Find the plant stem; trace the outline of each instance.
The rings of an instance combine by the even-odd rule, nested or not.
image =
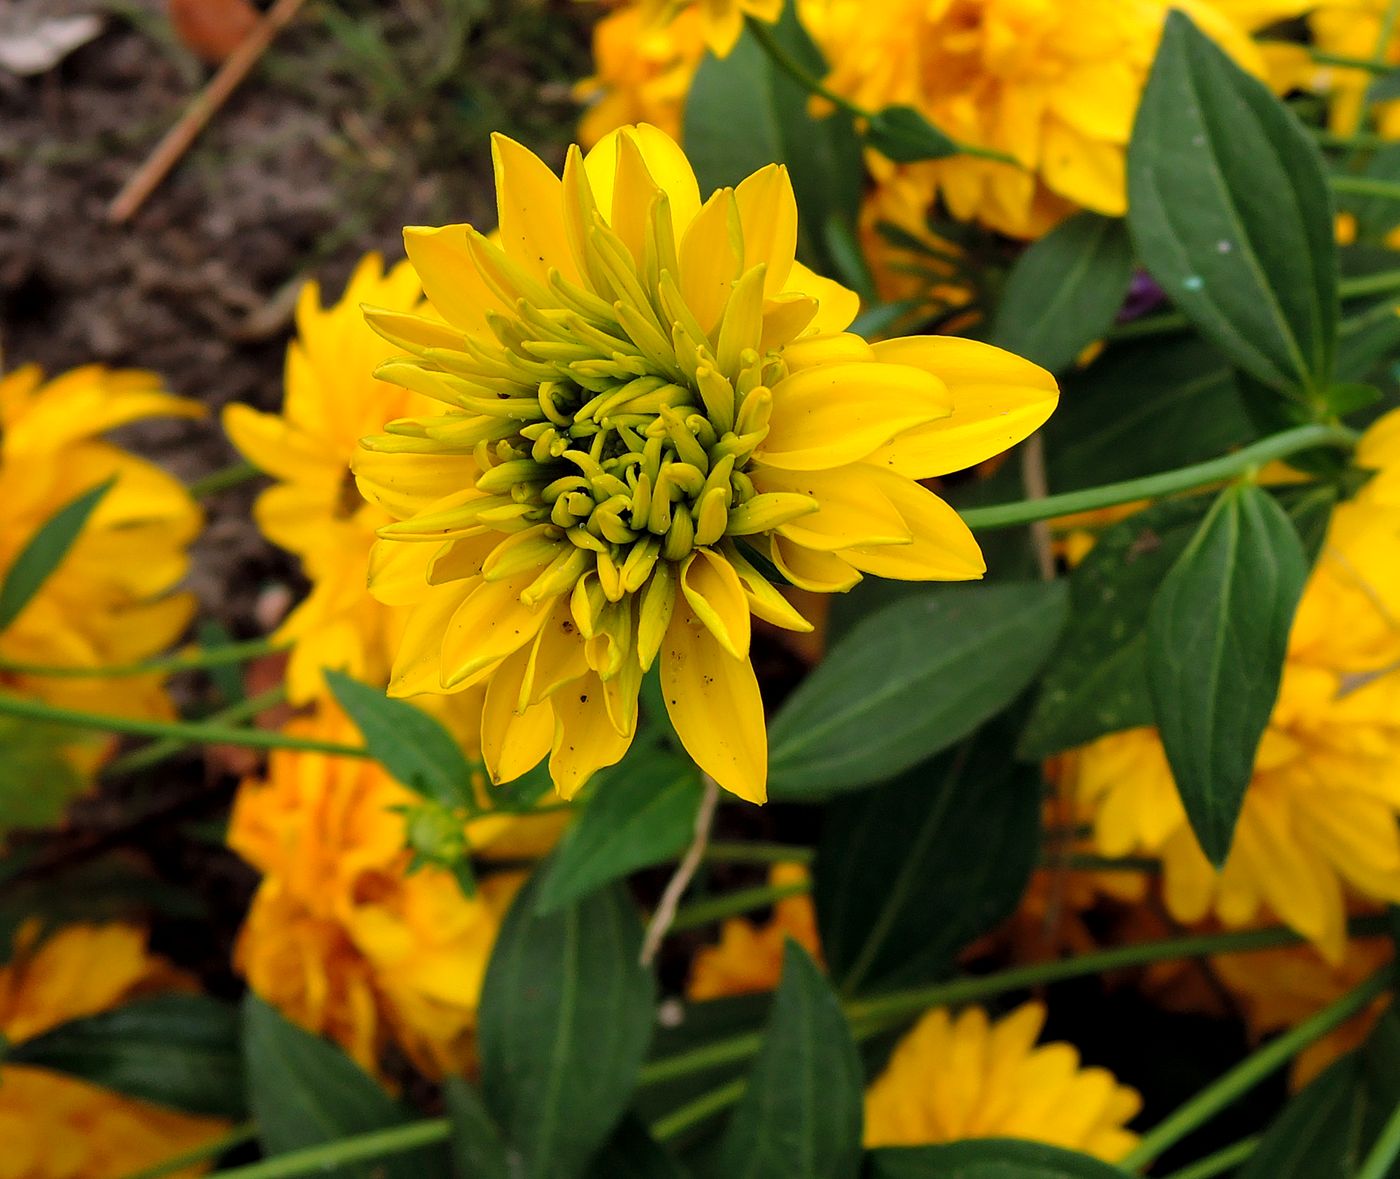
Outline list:
[[[223,1153],[256,1138],[256,1126],[250,1122],[236,1127],[221,1137],[210,1141],[181,1154],[168,1158],[153,1166],[128,1175],[123,1179],[159,1179],[197,1164],[218,1158]]]
[[[1332,176],[1328,179],[1334,191],[1341,194],[1361,196],[1367,196],[1400,201],[1400,184],[1371,177],[1361,176]]]
[[[215,1173],[225,1179],[281,1179],[330,1171],[345,1164],[386,1157],[449,1140],[450,1124],[446,1117],[418,1121],[280,1155],[253,1164]]]
[[[1252,1136],[1235,1143],[1216,1152],[1183,1169],[1164,1177],[1164,1179],[1212,1179],[1236,1168],[1245,1161],[1257,1150],[1261,1140],[1259,1136]]]
[[[674,922],[680,902],[700,865],[710,836],[719,795],[719,785],[709,774],[703,774],[704,791],[695,816],[692,841],[668,882],[645,930],[640,955],[640,964],[644,967],[650,966],[666,934]]]
[[[1388,1119],[1360,1168],[1355,1174],[1355,1179],[1386,1179],[1391,1175],[1396,1159],[1400,1157],[1400,1107],[1397,1107]]]
[[[1365,297],[1373,295],[1393,293],[1400,290],[1400,270],[1385,270],[1374,274],[1342,279],[1339,283],[1339,294],[1342,299],[1351,299]],[[1395,193],[1400,196],[1400,185],[1394,185]]]
[[[960,514],[970,529],[984,531],[1017,526],[1066,515],[1174,494],[1227,480],[1273,460],[1320,446],[1352,447],[1357,435],[1342,426],[1312,424],[1281,432],[1223,457],[1158,474],[1049,497],[964,510]]]
[[[1188,1101],[1145,1135],[1120,1164],[1126,1170],[1143,1169],[1162,1154],[1284,1065],[1302,1050],[1362,1010],[1388,989],[1392,979],[1393,966],[1387,965],[1351,991],[1254,1052]]]
[[[131,751],[115,759],[103,768],[103,774],[121,775],[148,768],[179,752],[193,743],[185,738],[168,737]],[[238,724],[254,717],[263,711],[282,703],[286,697],[285,684],[279,684],[271,689],[240,701],[214,713],[204,722],[223,725]]]
[[[94,730],[161,738],[172,738],[191,743],[225,744],[251,748],[295,750],[366,759],[370,757],[368,750],[362,747],[296,737],[263,730],[231,727],[207,722],[168,722],[116,716],[70,709],[0,693],[0,714]]]
[[[1310,56],[1319,64],[1362,70],[1375,73],[1388,73],[1391,67],[1382,62],[1378,63],[1374,60],[1324,52],[1310,47]],[[1266,44],[1280,44],[1295,45],[1291,42],[1262,42]]]
[[[723,919],[770,905],[785,898],[810,892],[810,884],[805,881],[797,881],[784,885],[755,887],[705,899],[679,908],[670,924],[671,932],[707,925]]]
[[[683,1131],[734,1104],[742,1097],[746,1084],[745,1078],[738,1078],[725,1085],[719,1087],[686,1104],[651,1125],[651,1133],[658,1142],[666,1142],[679,1135]]]
[[[718,841],[709,843],[704,855],[705,862],[761,864],[795,863],[805,865],[810,864],[815,856],[813,850],[804,846],[757,842],[726,842]]]
[[[261,475],[261,471],[251,463],[245,461],[228,466],[212,472],[188,485],[188,492],[194,499],[203,499],[251,480]]]
[[[0,671],[21,675],[49,678],[120,678],[159,673],[170,674],[242,663],[283,650],[284,646],[264,638],[201,649],[185,656],[179,653],[129,664],[91,667],[70,667],[33,664],[0,660]]]

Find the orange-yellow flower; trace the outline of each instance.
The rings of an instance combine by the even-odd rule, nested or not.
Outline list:
[[[298,335],[287,351],[282,412],[268,414],[237,403],[224,409],[223,422],[230,439],[246,458],[278,481],[258,497],[253,513],[263,535],[299,557],[312,589],[273,637],[292,646],[287,673],[288,697],[301,704],[324,692],[322,670],[332,668],[377,685],[387,682],[393,647],[405,620],[404,612],[380,604],[366,591],[366,572],[376,529],[391,519],[382,509],[362,500],[348,468],[361,436],[381,429],[388,420],[422,410],[428,403],[416,395],[373,379],[373,369],[395,351],[364,324],[360,305],[368,303],[403,312],[419,310],[422,298],[416,274],[405,262],[384,273],[381,257],[370,253],[356,267],[339,302],[323,308],[317,283],[309,282],[301,290],[296,313]]]
[[[626,752],[634,733],[643,672],[658,663],[667,709],[687,752],[726,789],[755,802],[765,797],[767,752],[761,700],[749,658],[750,614],[791,630],[811,628],[747,555],[757,551],[799,588],[840,593],[867,573],[900,579],[980,578],[982,554],[958,515],[916,481],[973,465],[1019,441],[1045,421],[1058,399],[1055,381],[1040,368],[985,344],[939,336],[869,343],[845,331],[857,309],[856,296],[795,262],[796,205],[785,169],[774,165],[702,202],[693,171],[673,140],[648,125],[609,135],[586,156],[571,149],[561,180],[523,146],[495,137],[500,244],[464,225],[405,231],[408,254],[442,320],[372,309],[371,323],[413,355],[380,368],[381,375],[441,401],[441,414],[393,422],[355,461],[362,492],[393,515],[372,560],[371,588],[382,600],[415,604],[389,684],[392,695],[452,692],[487,683],[481,746],[492,775],[503,779],[549,754],[553,780],[565,797]]]
[[[1036,1141],[1087,1153],[1107,1161],[1118,1161],[1132,1149],[1138,1137],[1124,1127],[1140,1110],[1140,1097],[1102,1068],[1082,1068],[1077,1050],[1065,1043],[1036,1044],[1047,1013],[1042,1005],[1030,1002],[994,1022],[978,1007],[967,1008],[954,1017],[944,1008],[930,1010],[897,1045],[884,1072],[868,1088],[865,1105],[865,1142],[868,1147],[930,1145],[972,1138],[1014,1138]]]
[[[228,1124],[217,1119],[193,1116],[132,1099],[82,1080],[30,1066],[2,1064],[0,1072],[0,1179],[93,1179],[136,1172],[222,1136]],[[144,932],[128,925],[72,925],[40,940],[38,924],[30,924],[18,935],[11,959],[0,970],[0,1035],[17,1044],[65,1022],[104,1012],[139,996],[186,985],[182,977],[166,962],[147,953]],[[205,1167],[191,1167],[175,1173],[181,1179],[201,1173]]]
[[[693,12],[698,15],[705,44],[716,56],[727,57],[742,33],[746,16],[752,16],[769,23],[777,21],[782,12],[783,0],[638,0],[644,19],[651,24],[663,24]]]
[[[292,751],[272,753],[265,780],[247,780],[240,789],[230,826],[229,844],[264,876],[239,940],[236,960],[253,990],[300,1025],[336,1040],[366,1069],[377,1072],[382,1051],[392,1040],[424,1074],[437,1077],[468,1068],[473,1064],[476,1006],[485,967],[503,912],[518,883],[518,877],[495,875],[481,881],[476,897],[467,898],[450,872],[430,866],[410,873],[402,809],[414,797],[373,762]],[[318,717],[289,725],[288,732],[341,742],[357,740],[353,725],[327,707]],[[521,823],[550,820],[481,819],[492,836]],[[485,838],[468,826],[468,838]]]

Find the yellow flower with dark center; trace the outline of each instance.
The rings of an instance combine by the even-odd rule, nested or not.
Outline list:
[[[205,412],[198,404],[169,395],[155,374],[90,366],[74,369],[45,383],[38,367],[24,366],[0,379],[0,502],[5,506],[0,531],[0,581],[31,539],[58,510],[109,479],[115,480],[67,554],[0,638],[0,661],[88,669],[139,662],[168,648],[186,628],[195,609],[191,595],[170,593],[187,572],[187,547],[200,530],[203,514],[177,479],[100,437],[116,427],[158,416],[199,417]],[[104,678],[37,676],[0,670],[0,687],[60,705],[135,716],[168,717],[172,712],[159,675],[123,677],[119,692]]]
[[[476,1005],[485,968],[503,912],[520,881],[518,875],[494,875],[482,881],[475,897],[467,898],[450,872],[430,866],[410,873],[402,809],[415,799],[375,763],[294,751],[273,752],[265,779],[250,779],[241,785],[230,824],[229,845],[264,875],[239,939],[236,962],[253,990],[301,1026],[336,1040],[367,1070],[378,1073],[383,1049],[393,1041],[426,1076],[438,1077],[468,1069],[475,1060]],[[317,717],[288,726],[291,733],[336,741],[358,740],[353,725],[328,707]],[[531,820],[487,818],[468,825],[468,838],[479,843],[495,836],[520,837],[522,823],[544,824],[557,831],[557,815]]]
[[[718,57],[728,56],[743,31],[745,19],[749,15],[768,23],[776,22],[781,14],[784,0],[638,0],[645,20],[654,24],[663,24],[680,18],[693,11],[698,15],[705,44]]]
[[[1110,1162],[1124,1158],[1138,1140],[1125,1126],[1140,1111],[1140,1097],[1104,1069],[1082,1067],[1077,1050],[1065,1043],[1035,1045],[1047,1014],[1039,1003],[1028,1003],[993,1023],[982,1008],[970,1007],[953,1017],[946,1009],[931,1009],[897,1045],[883,1074],[868,1088],[865,1105],[865,1142],[868,1147],[933,1145],[973,1138],[1012,1138],[1036,1141],[1086,1153]]]
[[[1384,471],[1372,492],[1338,508],[1294,620],[1279,697],[1260,746],[1229,857],[1219,874],[1207,862],[1192,835],[1156,730],[1143,728],[1110,734],[1069,755],[1065,785],[1093,823],[1098,851],[1111,856],[1145,853],[1162,857],[1164,900],[1175,918],[1190,923],[1212,914],[1229,927],[1246,926],[1271,913],[1311,940],[1331,963],[1343,957],[1347,893],[1379,901],[1400,902],[1400,675],[1400,509],[1381,501],[1389,485]],[[1384,420],[1362,444],[1363,459],[1395,422]]]
[[[226,1121],[192,1116],[126,1097],[93,1084],[36,1067],[0,1064],[0,1179],[89,1179],[133,1173],[217,1138],[227,1131]],[[0,968],[0,1035],[17,1044],[63,1023],[107,1011],[143,995],[188,987],[185,979],[166,962],[147,953],[143,931],[123,924],[69,926],[40,941],[38,925],[30,924],[20,932],[10,960]],[[174,1173],[178,1178],[199,1174],[207,1167],[192,1167]]]
[[[885,161],[875,161],[879,180],[897,174],[923,187],[925,208],[940,194],[954,218],[979,221],[1000,232],[1026,238],[1038,236],[1080,207],[1115,216],[1125,212],[1125,149],[1168,10],[1179,7],[1246,68],[1262,75],[1265,63],[1244,31],[1294,7],[1286,0],[1242,6],[1238,12],[1211,0],[884,0],[879,5],[847,0],[807,0],[802,13],[831,63],[830,88],[868,110],[910,104],[958,142],[1011,155],[1015,165],[960,155],[894,169]]]
[[[324,691],[323,669],[332,668],[377,685],[387,681],[394,643],[406,620],[405,612],[381,605],[365,589],[366,571],[376,529],[391,520],[384,510],[361,499],[348,469],[362,435],[380,430],[389,419],[424,410],[428,403],[416,395],[373,379],[373,369],[395,351],[365,325],[360,305],[368,303],[403,312],[417,311],[423,302],[416,274],[405,262],[384,273],[380,256],[370,253],[358,265],[338,303],[323,308],[317,283],[302,288],[296,311],[298,335],[287,352],[284,402],[280,414],[265,413],[237,404],[226,407],[222,421],[233,444],[255,465],[278,481],[258,497],[253,514],[264,536],[299,557],[312,590],[273,637],[292,645],[287,674],[289,697],[304,704]]]
[[[634,734],[642,674],[657,663],[667,709],[687,752],[725,788],[755,802],[766,795],[766,736],[757,683],[748,658],[751,614],[789,630],[811,629],[762,571],[767,561],[792,585],[825,593],[848,590],[866,573],[904,579],[977,579],[985,569],[978,546],[954,511],[915,481],[970,466],[1014,444],[1043,423],[1058,399],[1054,379],[1037,366],[981,343],[937,336],[869,343],[845,331],[858,307],[854,294],[795,263],[796,205],[786,170],[773,165],[703,202],[683,152],[661,131],[645,126],[612,134],[586,156],[571,149],[561,180],[522,146],[495,138],[500,244],[464,225],[405,231],[409,255],[442,322],[390,311],[367,312],[376,329],[414,355],[382,366],[379,374],[443,402],[441,415],[393,422],[355,461],[362,491],[398,519],[383,529],[371,566],[371,590],[386,601],[415,603],[389,686],[393,695],[452,692],[486,683],[482,754],[497,779],[550,753],[553,779],[564,797],[626,752]]]

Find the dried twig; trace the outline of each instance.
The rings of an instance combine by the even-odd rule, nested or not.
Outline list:
[[[162,139],[109,205],[106,218],[113,224],[121,224],[133,216],[189,148],[195,139],[250,71],[281,29],[293,19],[306,0],[278,0],[227,59],[206,86],[188,105],[178,121]]]
[[[1041,435],[1035,434],[1021,448],[1022,481],[1026,499],[1037,500],[1047,498],[1048,489],[1043,440]],[[1036,521],[1030,525],[1031,538],[1039,572],[1043,580],[1049,581],[1055,578],[1055,564],[1049,524],[1045,521]]]
[[[702,861],[708,844],[719,793],[719,786],[711,776],[705,775],[705,788],[695,819],[693,840],[665,888],[646,930],[640,957],[641,966],[650,966],[666,934],[675,918],[679,903]]]

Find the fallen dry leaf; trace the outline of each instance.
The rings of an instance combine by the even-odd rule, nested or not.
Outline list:
[[[20,76],[32,76],[48,72],[73,51],[97,37],[103,26],[102,18],[94,13],[79,11],[56,16],[44,0],[25,2],[13,1],[0,5],[0,68]]]

